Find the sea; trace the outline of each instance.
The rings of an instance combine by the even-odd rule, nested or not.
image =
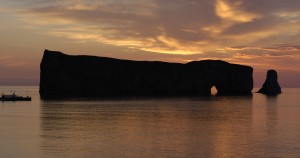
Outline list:
[[[72,158],[76,157],[119,158],[176,158],[243,157],[255,158],[264,157],[300,157],[300,88],[282,88],[283,93],[277,96],[269,97],[262,94],[255,93],[251,96],[226,96],[167,98],[127,98],[88,100],[61,100],[45,101],[40,99],[38,87],[2,86],[0,91],[6,94],[14,91],[20,95],[33,97],[31,102],[16,102],[0,101],[0,158]]]

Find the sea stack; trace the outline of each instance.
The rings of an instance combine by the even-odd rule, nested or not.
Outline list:
[[[281,88],[278,82],[278,76],[276,71],[274,70],[268,70],[267,75],[267,77],[264,83],[262,88],[258,91],[258,93],[262,93],[268,95],[276,95],[281,93]]]
[[[219,95],[251,95],[253,86],[253,77],[252,79],[253,68],[249,66],[234,64],[219,60],[212,60],[194,61],[187,63],[172,63],[156,61],[137,61],[81,55],[77,56],[67,55],[60,52],[45,50],[40,67],[41,71],[40,76],[40,92],[42,99],[71,98],[117,97],[138,96],[198,96],[211,95],[211,88],[215,85]]]

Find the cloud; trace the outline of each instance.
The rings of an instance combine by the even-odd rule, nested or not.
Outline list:
[[[20,60],[18,59],[14,59],[13,57],[9,56],[0,56],[0,64],[1,68],[16,68],[21,67],[26,65],[26,66],[30,65],[31,66],[35,64],[29,62]]]
[[[256,19],[260,18],[260,15],[254,12],[248,12],[242,9],[244,1],[238,0],[234,1],[222,0],[216,0],[216,14],[223,19],[226,20],[237,22],[250,22]]]
[[[300,45],[296,45],[287,43],[277,43],[279,44],[274,44],[270,46],[264,47],[245,46],[239,46],[227,47],[223,49],[219,49],[222,50],[236,51],[253,50],[260,50],[276,52],[291,52],[298,53],[300,50]]]
[[[61,27],[60,29],[52,29],[48,32],[57,36],[65,36],[76,40],[95,41],[118,45],[127,45],[130,47],[135,46],[135,48],[143,50],[149,50],[162,53],[176,54],[180,52],[186,54],[200,53],[202,49],[199,47],[199,43],[204,43],[207,38],[205,38],[205,33],[201,31],[199,26],[193,22],[196,21],[194,17],[190,16],[193,12],[186,15],[186,18],[182,17],[181,19],[186,19],[182,26],[178,25],[178,19],[173,19],[169,17],[176,15],[177,10],[171,10],[165,11],[166,9],[157,6],[154,2],[145,4],[131,2],[132,8],[130,10],[128,4],[119,3],[111,4],[101,4],[90,6],[85,4],[65,6],[63,5],[57,5],[28,9],[19,12],[26,15],[25,19],[30,22],[43,25],[53,25],[53,22],[57,21],[57,25]],[[74,31],[73,27],[80,28]],[[28,15],[33,17],[28,19]],[[186,50],[188,46],[191,50]],[[191,6],[195,4],[189,4],[188,6]],[[160,14],[165,16],[157,16]],[[182,7],[188,7],[186,6],[179,6]]]
[[[299,52],[300,19],[300,1],[296,0],[285,1],[283,0],[217,0],[213,1],[209,0],[135,0],[105,0],[101,1],[87,0],[31,0],[25,1],[17,0],[13,2],[7,0],[5,4],[13,8],[22,20],[26,21],[29,26],[44,32],[48,35],[61,37],[70,39],[77,42],[88,43],[95,42],[124,47],[128,50],[136,53],[141,52],[149,52],[155,54],[169,54],[170,57],[184,61],[206,59],[221,59],[245,64],[266,65],[264,61],[268,61],[276,66],[275,59],[278,61],[277,65],[293,56],[298,60]],[[267,59],[259,63],[258,61],[263,58]]]

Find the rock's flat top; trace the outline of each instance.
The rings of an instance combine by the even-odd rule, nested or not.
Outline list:
[[[123,60],[103,57],[87,56],[73,56],[64,54],[60,52],[45,50],[43,58],[40,67],[41,71],[40,78],[40,93],[43,98],[48,98],[81,97],[87,98],[92,97],[102,97],[145,96],[195,96],[210,95],[211,87],[216,86],[219,95],[247,95],[252,94],[253,83],[252,74],[253,70],[252,67],[236,64],[232,64],[219,60],[211,60],[195,61],[184,64],[178,63],[172,63],[153,61],[139,61]]]

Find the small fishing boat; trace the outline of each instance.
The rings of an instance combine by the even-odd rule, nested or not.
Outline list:
[[[6,95],[2,93],[2,95],[0,99],[2,101],[31,101],[31,97],[30,96],[26,96],[26,97],[16,95],[15,92],[11,95]]]

